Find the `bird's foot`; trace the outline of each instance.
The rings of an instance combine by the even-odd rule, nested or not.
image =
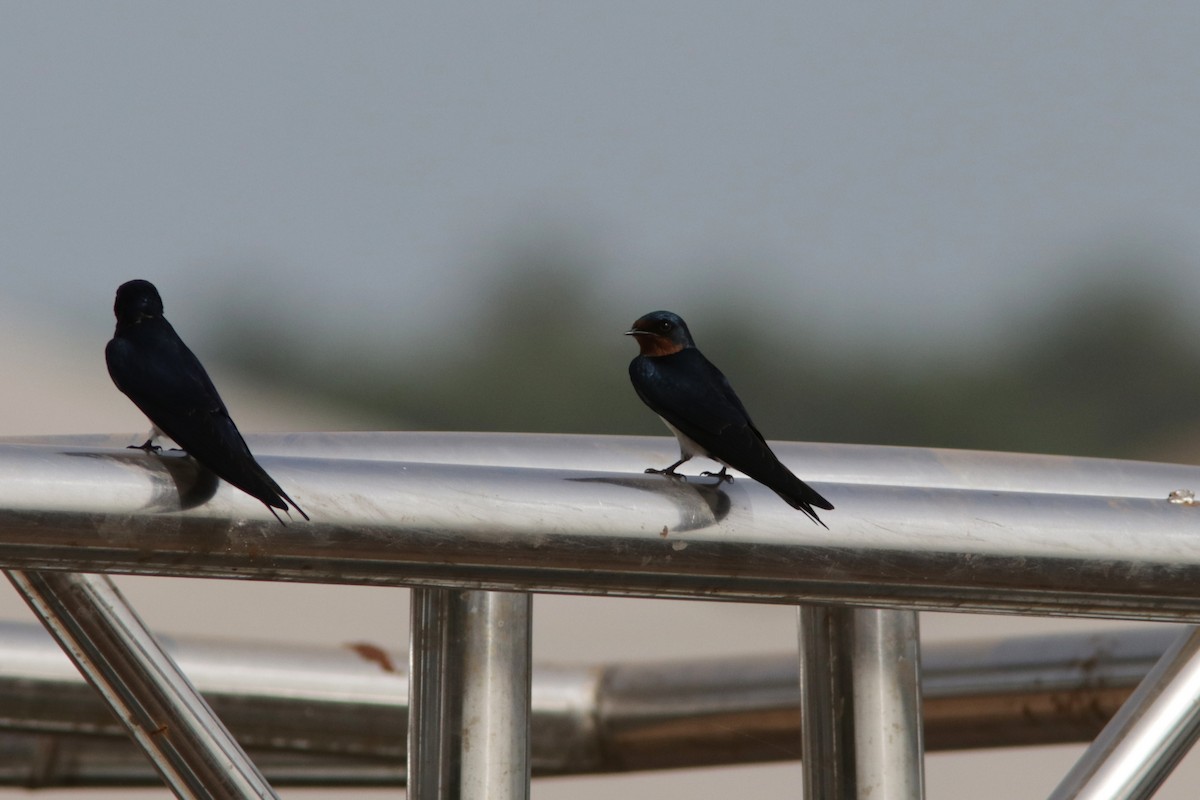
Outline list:
[[[125,449],[138,449],[148,453],[157,453],[161,452],[162,448],[152,443],[153,439],[147,439],[142,445],[130,445]]]
[[[718,472],[705,471],[699,474],[705,477],[713,477],[717,478],[717,484],[719,485],[726,482],[730,483],[734,483],[734,477],[727,474],[727,468],[724,467]]]
[[[682,481],[686,482],[686,476],[675,472],[674,467],[670,467],[664,469],[648,468],[644,470],[645,474],[659,474],[670,479]]]

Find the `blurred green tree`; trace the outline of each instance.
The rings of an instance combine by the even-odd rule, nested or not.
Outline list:
[[[1101,281],[1064,298],[983,358],[951,351],[909,353],[897,342],[865,352],[847,347],[812,346],[792,322],[723,305],[686,313],[702,350],[725,371],[768,438],[987,449],[1123,457],[1192,459],[1186,435],[1200,420],[1200,352],[1190,320],[1150,289],[1158,283],[1131,272],[1129,280]],[[668,434],[654,415],[640,403],[629,384],[625,367],[637,349],[622,333],[635,316],[652,309],[622,305],[621,313],[599,301],[586,276],[590,267],[565,253],[543,252],[502,268],[477,317],[461,326],[464,337],[433,337],[398,353],[390,346],[373,349],[362,339],[306,357],[247,323],[230,325],[219,353],[260,380],[272,379],[296,391],[316,392],[376,421],[379,428]],[[356,353],[353,363],[334,355],[340,351]]]

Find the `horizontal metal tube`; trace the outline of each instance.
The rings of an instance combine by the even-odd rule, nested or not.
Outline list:
[[[263,464],[314,517],[282,528],[256,501],[226,486],[198,480],[191,459],[122,450],[75,449],[48,445],[3,445],[0,459],[0,567],[30,570],[106,571],[145,574],[696,598],[775,603],[827,602],[896,607],[1200,621],[1200,548],[1194,547],[1197,507],[1137,497],[821,483],[817,487],[839,507],[829,515],[830,530],[813,525],[764,487],[745,479],[719,486],[699,479],[684,483],[643,474],[342,459],[263,456]],[[1200,467],[1175,467],[1157,494],[1200,483]]]
[[[269,649],[242,642],[176,638],[159,634],[158,641],[244,746],[258,750],[271,749],[318,754],[403,758],[407,707],[407,663],[371,643],[354,643],[338,649],[278,644]],[[40,627],[0,621],[0,730],[116,736],[124,736],[124,730],[49,636]]]
[[[1105,495],[1161,499],[1174,489],[1190,489],[1200,494],[1196,467],[1186,465],[1057,455],[831,443],[772,442],[774,450],[807,481],[1065,494]],[[361,432],[258,434],[245,437],[257,454],[329,459],[333,458],[605,472],[641,472],[646,466],[661,466],[678,458],[678,445],[672,437],[476,432]],[[145,434],[93,434],[66,436],[3,438],[0,443],[46,444],[69,447],[120,448],[145,439]]]
[[[162,787],[162,779],[141,751],[132,746],[127,739],[106,739],[84,736],[16,734],[0,733],[0,786],[32,789],[102,787]],[[272,750],[249,750],[248,754],[275,786],[324,787],[344,787],[355,788],[404,785],[404,765],[373,759],[292,753]]]
[[[579,774],[799,759],[799,687],[795,654],[702,661],[535,668],[532,698],[532,763],[535,774]],[[407,688],[405,659],[367,642],[337,648],[273,647],[159,636],[164,645],[274,784],[366,784],[402,782]],[[933,750],[1090,741],[1175,639],[1176,629],[1159,629],[930,645],[923,649],[922,684],[926,745]],[[123,731],[44,631],[34,626],[4,623],[0,627],[0,731],[27,733],[25,737],[0,736],[0,784],[143,783],[145,759],[135,748],[103,743],[124,739]]]

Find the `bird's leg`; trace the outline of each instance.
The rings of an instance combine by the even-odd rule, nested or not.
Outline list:
[[[159,438],[162,434],[161,430],[156,425],[152,425],[145,442],[140,445],[133,445],[127,446],[127,449],[139,449],[147,453],[157,453],[161,452],[162,448],[154,444],[155,439]]]
[[[727,468],[729,467],[723,465],[720,471],[716,473],[709,471],[700,472],[701,476],[717,478],[718,485],[725,482],[733,483],[734,479],[733,476],[727,474]]]
[[[690,459],[690,456],[685,456],[665,469],[646,468],[645,474],[661,474],[669,478],[686,481],[686,476],[676,473],[676,468]]]

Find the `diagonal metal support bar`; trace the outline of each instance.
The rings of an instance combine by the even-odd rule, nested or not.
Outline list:
[[[1200,627],[1184,630],[1051,795],[1051,800],[1140,800],[1151,797],[1200,736]]]
[[[920,800],[923,796],[923,754],[919,664],[920,657],[917,613],[908,611],[805,606],[799,609],[802,752],[805,797],[814,800],[854,800],[861,797],[882,800]]]
[[[111,581],[105,576],[68,573],[30,573],[6,571],[8,579],[120,721],[177,797],[246,798],[273,798],[278,797],[208,705],[161,647]]]
[[[408,797],[420,800],[528,800],[530,778],[531,594],[423,588],[414,590],[411,604],[410,695],[408,766]]]

